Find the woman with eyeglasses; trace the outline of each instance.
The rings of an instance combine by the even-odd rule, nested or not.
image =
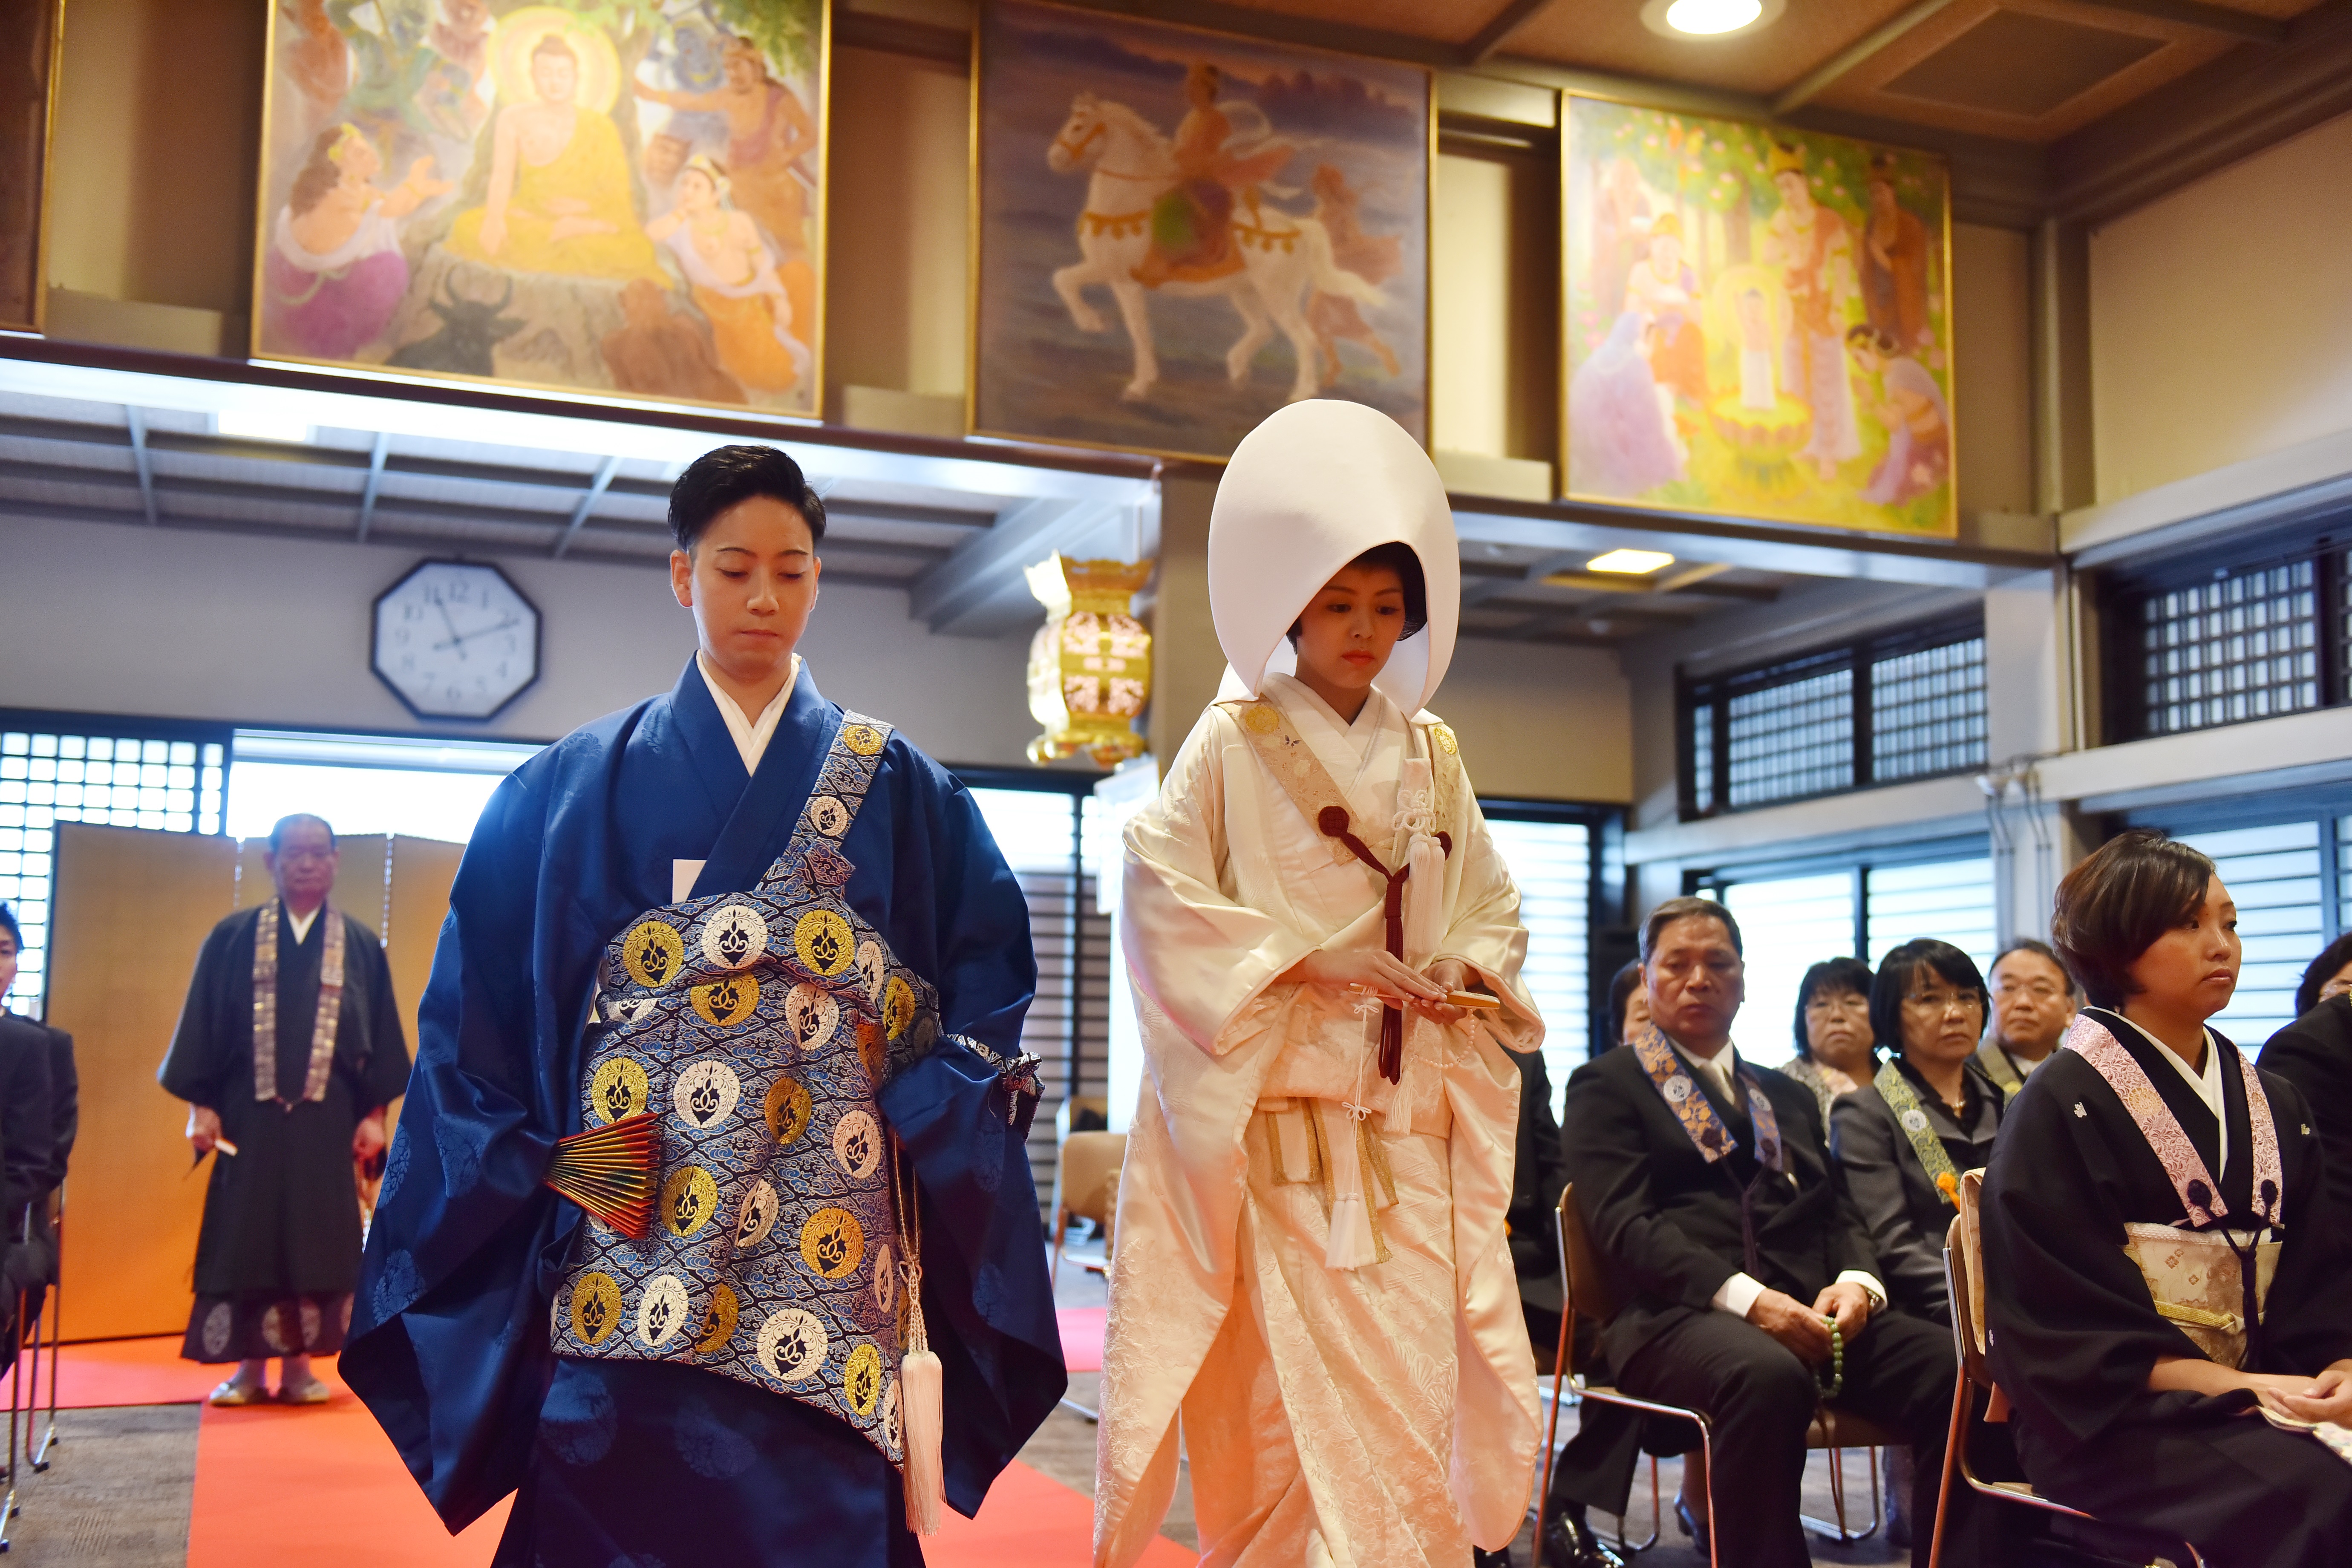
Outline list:
[[[2207,1022],[2231,1003],[2242,956],[2235,904],[2210,858],[2150,829],[2133,829],[2110,841],[2066,875],[2056,894],[2053,942],[2091,999],[2051,1061],[2032,1074],[2011,1105],[1982,1192],[1982,1280],[1990,1367],[2012,1408],[2011,1432],[2027,1476],[2043,1496],[2098,1517],[2187,1538],[2217,1568],[2352,1563],[2352,1262],[2326,1189],[2322,1147],[2305,1098],[2288,1079],[2256,1066]]]
[[[1866,1084],[1838,1100],[1830,1118],[1831,1144],[1874,1242],[1892,1302],[1911,1314],[1948,1325],[1951,1311],[1943,1260],[1944,1236],[1956,1211],[1958,1175],[1988,1164],[2006,1099],[1974,1058],[1990,1006],[1986,988],[1973,959],[1953,944],[1925,938],[1905,943],[1885,956],[1868,1004],[1873,1035],[1894,1049]]]
[[[1869,1081],[1874,1068],[1874,1049],[1870,1023],[1871,969],[1853,957],[1839,957],[1813,963],[1801,982],[1794,1019],[1795,1056],[1777,1069],[1812,1090],[1827,1125],[1833,1100]]]

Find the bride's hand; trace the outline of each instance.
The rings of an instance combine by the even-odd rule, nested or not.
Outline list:
[[[1339,991],[1360,988],[1397,1002],[1444,1003],[1445,989],[1381,950],[1354,950],[1339,952],[1318,950],[1301,959],[1279,977],[1283,981],[1318,985]]]

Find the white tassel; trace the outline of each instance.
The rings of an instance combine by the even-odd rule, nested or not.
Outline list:
[[[1332,1194],[1325,1267],[1335,1269],[1355,1269],[1377,1261],[1378,1252],[1364,1190],[1355,1107],[1335,1105],[1326,1100],[1318,1105],[1324,1115],[1328,1173]]]
[[[903,1485],[907,1527],[917,1536],[935,1535],[940,1529],[944,1509],[944,1482],[941,1452],[943,1435],[943,1369],[940,1359],[929,1350],[920,1302],[920,1266],[901,1266],[910,1300],[910,1343],[902,1359],[900,1394],[904,1441]]]
[[[1426,758],[1407,758],[1401,765],[1395,829],[1406,837],[1405,862],[1411,872],[1404,888],[1402,942],[1406,962],[1417,967],[1435,956],[1444,939],[1444,886],[1445,852],[1435,836],[1431,764]]]

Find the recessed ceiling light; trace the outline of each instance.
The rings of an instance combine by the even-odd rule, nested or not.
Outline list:
[[[1675,559],[1671,553],[1627,548],[1621,548],[1591,559],[1585,565],[1590,572],[1639,575],[1650,574],[1672,563]]]
[[[215,414],[215,430],[219,436],[229,438],[300,444],[309,444],[312,435],[311,425],[296,416],[253,410],[223,409]]]
[[[1660,35],[1683,40],[1719,38],[1752,31],[1775,20],[1785,7],[1785,0],[1645,0],[1640,10],[1644,25]]]

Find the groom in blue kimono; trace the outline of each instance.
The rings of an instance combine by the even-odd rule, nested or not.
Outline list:
[[[682,1568],[700,1563],[877,1568],[921,1563],[903,1495],[926,1357],[901,1360],[926,1340],[942,1365],[944,1500],[970,1515],[1066,1385],[1024,1139],[1038,1090],[1018,1040],[1036,978],[1024,899],[967,793],[888,725],[824,700],[794,650],[816,598],[824,506],[790,456],[737,445],[709,452],[680,477],[670,498],[675,596],[693,613],[699,649],[672,690],[575,731],[516,771],[488,805],[464,858],[420,1012],[418,1054],[363,1263],[341,1374],[369,1405],[453,1533],[514,1492],[496,1563]]]

